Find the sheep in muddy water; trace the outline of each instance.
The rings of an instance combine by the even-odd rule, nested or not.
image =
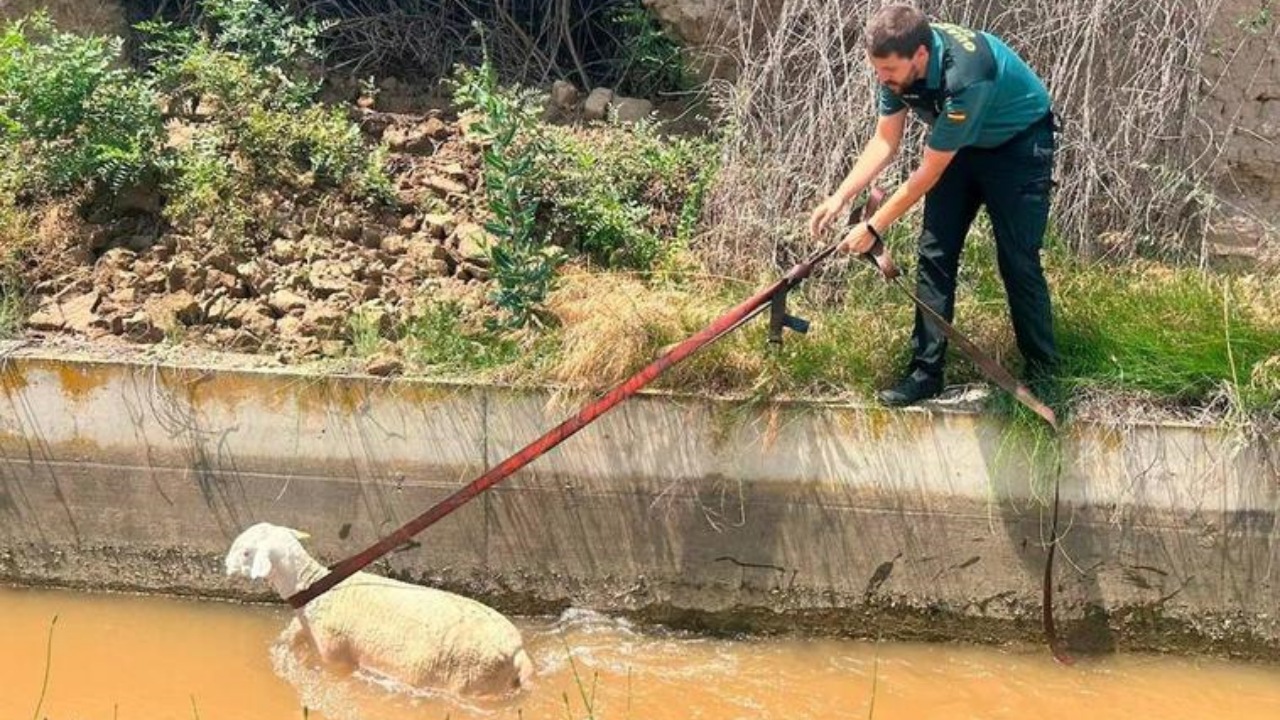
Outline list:
[[[482,603],[447,592],[410,584],[359,571],[296,612],[288,632],[296,639],[309,640],[324,660],[370,670],[416,688],[444,690],[467,696],[495,696],[511,693],[529,684],[533,675],[533,664],[522,646],[521,633],[507,618]],[[307,536],[295,530],[261,522],[243,531],[233,542],[225,560],[227,575],[267,581],[283,599],[290,597],[326,574],[327,569],[306,552],[299,541]]]

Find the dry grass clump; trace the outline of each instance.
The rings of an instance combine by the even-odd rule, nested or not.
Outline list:
[[[621,273],[584,273],[569,273],[548,300],[548,308],[561,324],[550,360],[536,378],[579,389],[599,390],[618,384],[715,319],[751,292],[736,283],[729,289],[707,279],[676,286],[646,283],[637,275]],[[738,330],[704,347],[655,381],[654,387],[709,394],[742,394],[769,383],[768,390],[787,391],[805,383],[809,373],[777,379],[769,368],[778,368],[778,359],[766,344],[766,320],[759,317]],[[818,353],[825,359],[836,342],[832,335],[811,341],[825,350]],[[794,338],[786,346],[799,352],[811,340]],[[822,373],[826,368],[815,365],[810,370]]]
[[[679,339],[689,329],[689,322],[701,314],[694,308],[700,299],[686,291],[649,287],[632,274],[579,272],[566,274],[557,290],[548,297],[547,307],[560,323],[560,351],[548,374],[552,380],[575,387],[596,388],[617,383],[655,359],[664,346]]]
[[[821,310],[798,293],[791,299],[791,311],[814,321],[807,337],[788,332],[782,349],[772,348],[767,341],[767,318],[760,317],[702,349],[663,375],[654,386],[709,394],[754,395],[829,396],[868,390],[891,379],[899,369],[910,328],[910,308],[889,294],[889,289],[873,279],[857,276],[848,302],[836,310]],[[647,284],[638,275],[613,273],[570,273],[548,300],[548,308],[560,323],[551,360],[538,378],[580,389],[604,389],[624,380],[676,344],[709,324],[755,289],[736,283],[728,287],[705,279],[678,286]]]
[[[1272,273],[1259,273],[1239,277],[1233,282],[1232,289],[1236,301],[1247,307],[1257,322],[1272,328],[1280,329],[1280,275]]]
[[[1261,392],[1267,393],[1273,397],[1280,398],[1280,351],[1268,358],[1254,365],[1250,379],[1252,386]]]
[[[88,230],[77,209],[78,199],[61,199],[24,207],[14,203],[12,197],[0,198],[0,274],[12,284],[27,285],[68,273],[83,266],[90,258]]]

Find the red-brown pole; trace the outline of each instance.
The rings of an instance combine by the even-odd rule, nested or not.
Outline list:
[[[300,608],[348,577],[397,547],[556,446],[620,403],[634,395],[666,370],[734,329],[764,309],[775,295],[793,288],[809,275],[813,268],[836,250],[839,244],[832,244],[795,266],[781,279],[737,305],[702,330],[677,345],[640,371],[585,407],[577,413],[423,513],[363,551],[335,564],[325,576],[287,599],[290,606]],[[859,208],[858,214],[874,211],[883,198],[883,193],[875,188],[866,204]]]

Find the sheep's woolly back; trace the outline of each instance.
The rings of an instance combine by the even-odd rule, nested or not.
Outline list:
[[[366,573],[357,573],[307,605],[303,614],[318,640],[321,633],[350,653],[350,660],[416,686],[443,687],[456,693],[496,695],[512,692],[530,679],[532,666],[522,648],[520,632],[506,617],[479,602],[440,590],[413,585]]]
[[[410,584],[360,571],[306,605],[300,613],[301,625],[324,657],[377,671],[412,686],[437,688],[468,695],[503,695],[517,690],[532,681],[533,664],[523,649],[520,631],[500,613],[474,600],[440,590]],[[327,571],[297,542],[301,533],[262,522],[244,531],[233,543],[226,559],[227,574],[266,579],[284,599],[309,585]]]

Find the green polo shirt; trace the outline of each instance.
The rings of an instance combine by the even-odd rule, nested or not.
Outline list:
[[[1048,114],[1051,100],[1043,83],[1022,59],[996,36],[945,23],[931,23],[932,40],[926,77],[912,84],[900,96],[881,84],[878,97],[879,115],[893,115],[908,107],[932,128],[927,143],[931,149],[953,151],[965,147],[991,148],[1000,145]]]

